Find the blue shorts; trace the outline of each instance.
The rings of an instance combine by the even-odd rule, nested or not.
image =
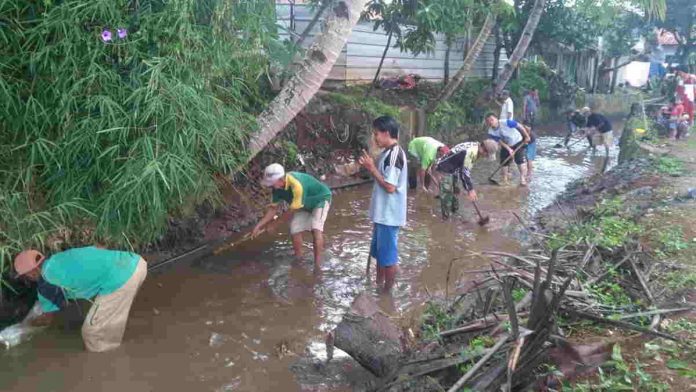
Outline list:
[[[527,145],[527,160],[532,161],[536,159],[537,144],[536,139],[535,141]]]
[[[372,240],[370,248],[370,255],[376,259],[378,267],[388,267],[396,265],[398,262],[398,235],[400,230],[400,226],[389,226],[375,223],[374,226]]]

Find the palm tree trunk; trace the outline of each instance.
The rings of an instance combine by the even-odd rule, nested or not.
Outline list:
[[[365,93],[365,97],[368,97],[375,87],[378,81],[384,61],[390,47],[393,34],[393,29],[391,29],[389,33],[387,42],[386,44],[373,80],[370,86]]]
[[[500,93],[510,79],[514,71],[525,54],[528,48],[543,12],[545,3],[546,0],[535,0],[534,6],[530,12],[529,17],[519,40],[506,65],[496,81],[495,87],[494,91],[496,95]]]
[[[295,44],[297,47],[301,47],[301,46],[313,29],[318,22],[321,16],[329,6],[330,2],[329,0],[324,0],[319,8],[316,12],[312,19],[301,34],[298,40]]]
[[[493,55],[494,56],[493,63],[491,78],[491,82],[495,81],[497,77],[499,72],[500,56],[500,51],[504,46],[501,37],[499,23],[494,27],[495,41],[495,47]]]
[[[313,97],[329,74],[340,54],[353,28],[357,23],[367,0],[340,0],[327,14],[324,32],[316,37],[314,42],[308,49],[302,62],[295,73],[269,105],[258,117],[259,130],[253,134],[249,140],[247,162],[260,152],[306,105]]]
[[[455,91],[463,82],[465,77],[468,73],[479,56],[488,39],[495,24],[496,19],[495,15],[489,13],[486,18],[476,40],[469,50],[462,66],[445,87],[439,94],[436,99],[432,100],[425,108],[426,113],[433,112],[441,102],[445,101],[450,98]]]
[[[443,83],[445,86],[449,82],[450,66],[450,55],[452,44],[452,40],[449,38],[447,38],[446,43],[446,49],[444,63],[444,74]]]

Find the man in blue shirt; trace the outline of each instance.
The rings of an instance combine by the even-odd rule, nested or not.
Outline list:
[[[369,213],[370,218],[374,224],[373,235],[370,250],[370,257],[374,257],[377,262],[377,272],[376,281],[378,286],[388,293],[393,286],[398,267],[398,237],[400,229],[406,222],[408,177],[406,152],[398,145],[399,126],[395,119],[389,116],[383,116],[373,120],[373,137],[377,146],[384,149],[377,159],[377,164],[365,151],[359,162],[371,175],[375,179]]]
[[[520,186],[527,186],[526,144],[531,141],[529,133],[523,125],[513,120],[508,120],[502,121],[497,118],[494,113],[488,113],[485,118],[486,124],[490,127],[488,131],[489,137],[499,142],[501,147],[500,154],[500,161],[503,166],[502,172],[503,182],[505,184],[509,182],[510,178],[509,166],[512,159],[507,159],[514,154],[514,161],[518,166],[520,174]]]
[[[124,334],[129,312],[135,296],[147,274],[147,265],[142,257],[134,253],[109,250],[90,246],[59,252],[47,258],[37,250],[25,250],[18,254],[14,262],[16,273],[38,284],[38,303],[44,313],[30,321],[31,326],[48,325],[57,311],[62,309],[70,299],[78,299],[95,300],[82,325],[82,335],[87,350],[99,352],[114,349],[120,345]]]

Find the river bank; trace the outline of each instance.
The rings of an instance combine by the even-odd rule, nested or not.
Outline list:
[[[395,342],[402,352],[389,371],[362,387],[369,390],[397,391],[416,390],[454,390],[466,386],[475,390],[497,390],[497,386],[504,385],[506,364],[509,384],[515,388],[612,391],[625,389],[647,391],[693,389],[696,327],[695,318],[696,237],[694,187],[696,183],[696,142],[672,142],[653,139],[642,146],[637,158],[626,162],[606,173],[575,181],[551,204],[536,215],[533,226],[522,223],[530,233],[530,240],[519,253],[492,251],[488,253],[493,261],[490,267],[472,271],[464,278],[448,271],[447,278],[456,282],[447,294],[431,298],[423,316],[409,322],[395,321],[395,325],[407,325]],[[365,315],[362,305],[353,308],[335,331],[337,345],[348,350],[369,368],[384,354],[348,344],[340,337],[346,329],[358,334],[356,341],[390,338],[369,326],[378,322],[375,315]],[[537,275],[547,282],[548,288],[540,289]],[[546,295],[550,295],[546,306],[536,307]],[[505,338],[506,334],[521,336],[524,329],[527,338]]]

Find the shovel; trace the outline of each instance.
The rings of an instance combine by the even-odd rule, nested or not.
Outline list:
[[[476,201],[472,201],[472,202],[479,217],[478,224],[481,226],[483,226],[487,224],[490,220],[489,216],[483,216],[480,210]]]
[[[494,175],[506,164],[514,157],[518,150],[525,144],[521,144],[518,148],[514,150],[512,154],[502,163],[501,163],[495,171],[489,176],[488,181],[493,184],[496,185],[500,185],[498,181],[493,179]]]

